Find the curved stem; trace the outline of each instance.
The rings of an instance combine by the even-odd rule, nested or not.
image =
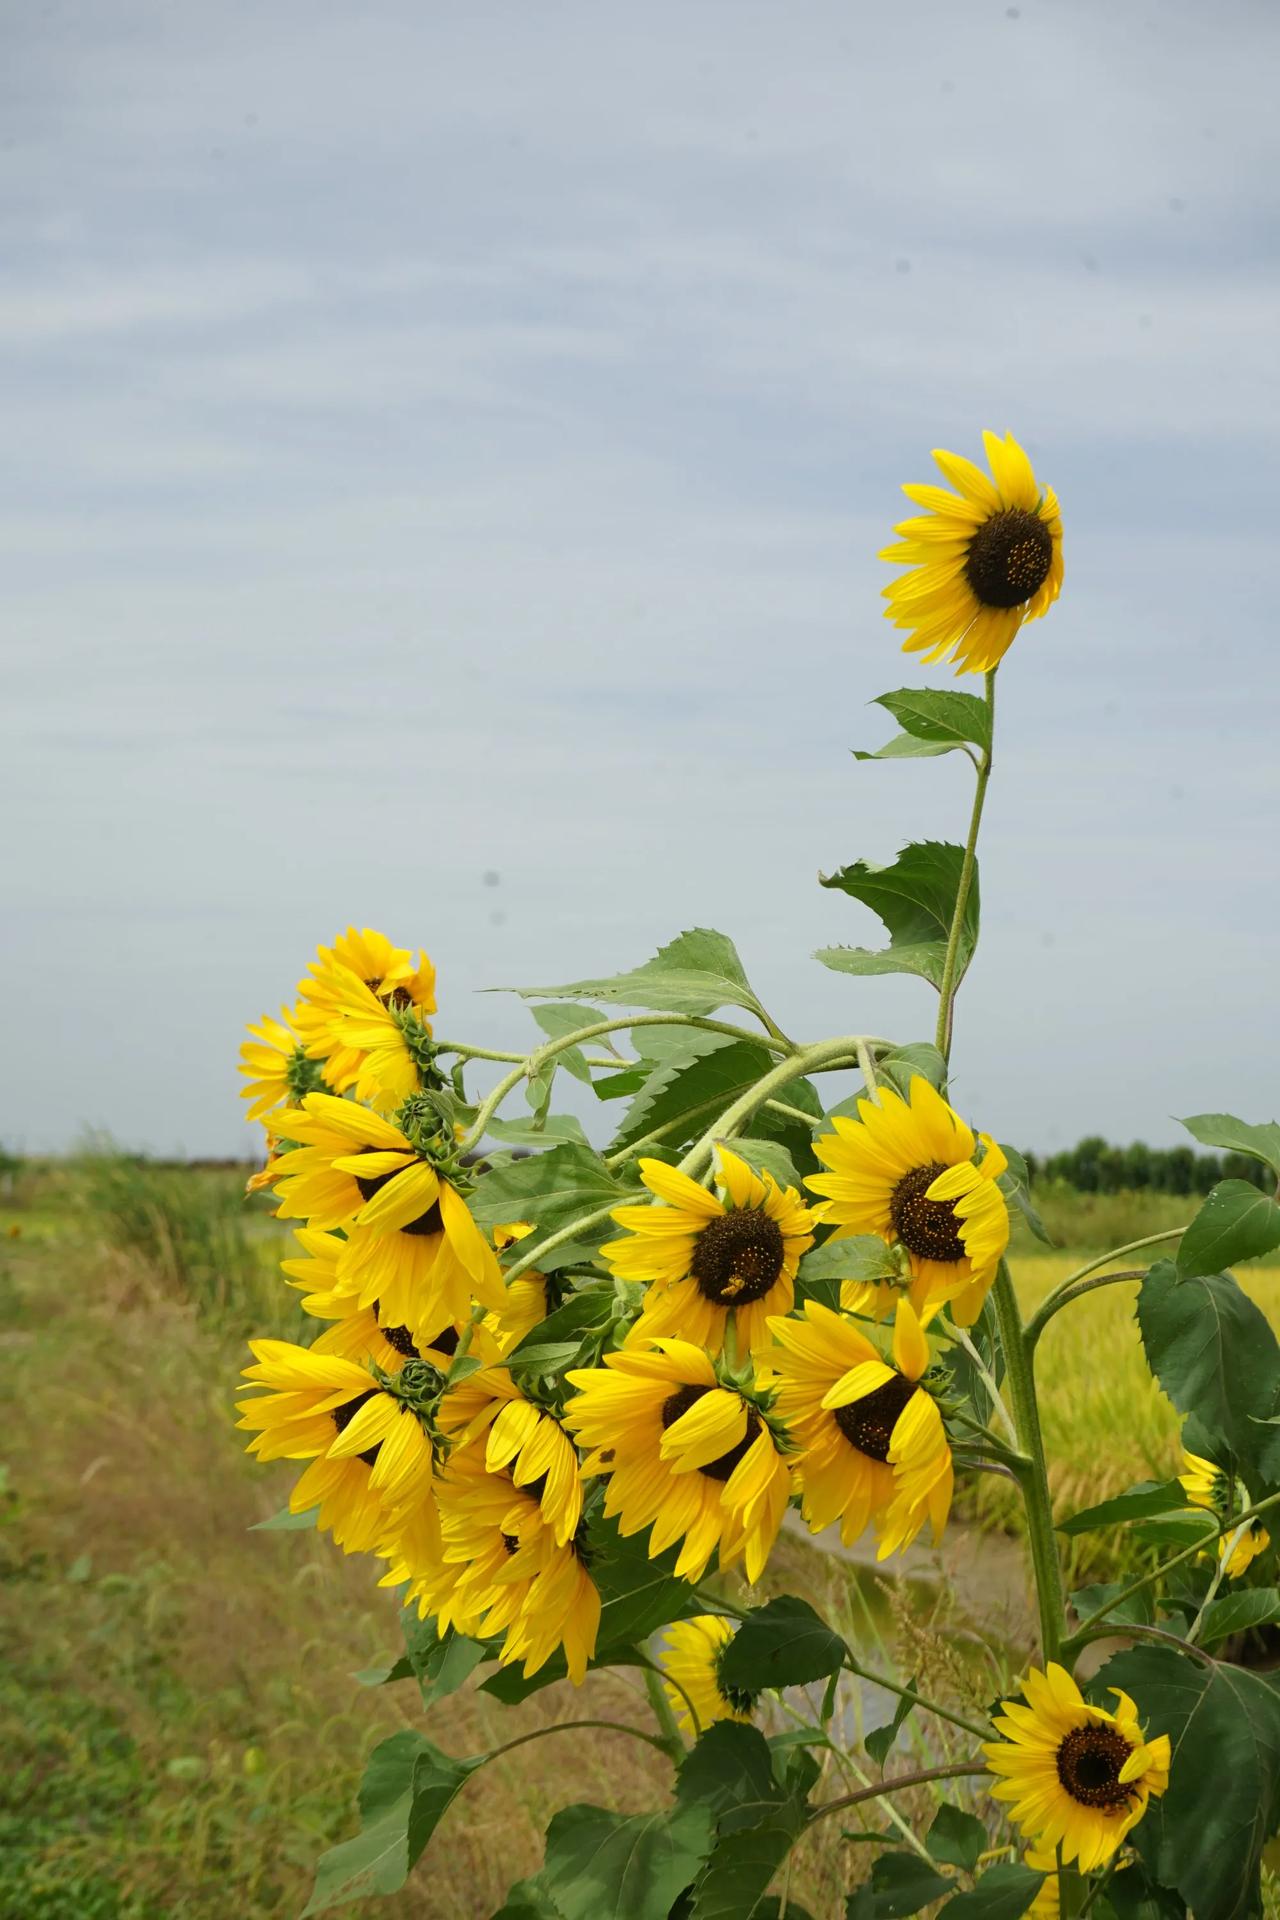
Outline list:
[[[1088,1262],[1069,1275],[1052,1290],[1042,1303],[1027,1327],[1027,1338],[1034,1343],[1043,1327],[1064,1301],[1063,1297],[1070,1292],[1075,1297],[1075,1290],[1080,1282],[1117,1260],[1151,1246],[1179,1238],[1186,1232],[1186,1225],[1143,1237],[1114,1249]]]
[[[893,1792],[944,1779],[985,1774],[988,1770],[984,1761],[971,1761],[950,1764],[899,1775],[824,1804],[812,1811],[808,1824],[812,1826],[817,1820],[856,1804],[880,1797]]]
[[[669,1751],[661,1739],[642,1730],[622,1723],[604,1719],[584,1719],[535,1729],[516,1737],[483,1757],[482,1764],[486,1765],[531,1742],[558,1732],[588,1729],[611,1729],[625,1733],[650,1745],[665,1755]]]
[[[580,1233],[609,1219],[619,1201],[614,1199],[570,1222],[563,1228],[541,1240],[528,1252],[502,1271],[507,1285],[538,1264],[539,1260],[548,1252],[572,1241]]]
[[[964,852],[956,899],[944,961],[936,1035],[936,1048],[949,1063],[960,947],[966,908],[976,862],[976,848],[986,793],[993,762],[993,748],[990,744],[984,750],[978,770],[968,835]],[[985,696],[993,738],[995,705],[995,669],[985,675]]]
[[[643,1668],[644,1684],[661,1736],[660,1744],[669,1757],[678,1765],[687,1750],[662,1683],[663,1677],[655,1665],[646,1663]],[[698,1717],[687,1694],[680,1688],[693,1716],[695,1727],[699,1725]]]
[[[1146,1277],[1146,1269],[1126,1269],[1097,1276],[1078,1283],[1068,1291],[1056,1290],[1053,1296],[1042,1304],[1024,1330],[1024,1337],[1029,1349],[1033,1349],[1050,1320],[1062,1309],[1090,1292],[1116,1283],[1140,1281]]]
[[[886,1044],[867,1036],[853,1034],[802,1048],[772,1069],[720,1114],[714,1124],[694,1145],[679,1164],[679,1171],[689,1175],[707,1159],[717,1139],[731,1137],[752,1114],[792,1080],[815,1071],[831,1071],[856,1061],[858,1048]]]
[[[1181,1652],[1187,1653],[1209,1667],[1214,1667],[1219,1663],[1201,1648],[1171,1632],[1147,1624],[1107,1620],[1082,1634],[1079,1630],[1071,1636],[1071,1645],[1083,1645],[1102,1638],[1132,1638],[1145,1639],[1171,1646]]]
[[[1044,1661],[1059,1659],[1065,1623],[1065,1598],[1055,1536],[1046,1460],[1037,1407],[1030,1347],[1025,1344],[1019,1310],[1007,1262],[1001,1259],[993,1293],[1012,1409],[1020,1448],[1029,1458],[1020,1473],[1037,1594]]]
[[[991,1738],[991,1727],[983,1727],[932,1700],[917,1694],[914,1690],[865,1667],[848,1651],[844,1665],[856,1676],[901,1698],[910,1698],[920,1709],[950,1723],[980,1739]]]

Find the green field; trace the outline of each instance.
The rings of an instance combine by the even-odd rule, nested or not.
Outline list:
[[[362,1687],[355,1673],[384,1663],[398,1645],[397,1607],[363,1562],[347,1560],[311,1532],[250,1532],[282,1505],[291,1474],[251,1464],[232,1425],[231,1400],[247,1329],[290,1333],[298,1322],[294,1297],[273,1272],[278,1231],[266,1215],[244,1217],[231,1175],[146,1175],[104,1165],[18,1181],[0,1215],[3,1383],[10,1407],[3,1472],[4,1787],[0,1791],[0,1915],[5,1920],[207,1920],[300,1913],[317,1853],[352,1829],[353,1794],[370,1747],[403,1724],[425,1724],[411,1687]],[[447,1820],[403,1895],[349,1911],[445,1920],[487,1920],[513,1879],[537,1866],[546,1818],[575,1798],[635,1809],[658,1799],[664,1764],[635,1742],[592,1732],[566,1737],[488,1768]],[[1165,1477],[1177,1464],[1177,1419],[1144,1372],[1127,1285],[1101,1290],[1054,1320],[1039,1349],[1044,1412],[1060,1511],[1090,1503],[1140,1477]],[[767,1585],[820,1595],[881,1666],[932,1667],[936,1686],[989,1699],[993,1683],[948,1632],[947,1596],[924,1588],[869,1589],[866,1574],[785,1535]],[[471,1751],[556,1719],[601,1714],[646,1725],[647,1703],[633,1676],[590,1675],[584,1697],[558,1686],[509,1711],[468,1689],[431,1710],[424,1728],[445,1749]],[[1058,1194],[1045,1209],[1072,1254],[1022,1253],[1015,1270],[1027,1306],[1096,1247],[1161,1229],[1185,1202],[1108,1195],[1083,1205]],[[791,1893],[823,1916],[865,1868],[867,1849],[844,1845],[826,1822],[797,1858]],[[966,1489],[945,1553],[970,1586],[985,1537],[1011,1520],[997,1481]],[[1015,1570],[1006,1659],[1020,1661],[1029,1629],[1012,1548],[997,1557]],[[1280,1270],[1245,1274],[1246,1289],[1280,1321]],[[1077,1550],[1077,1573],[1097,1577],[1097,1541]],[[927,1759],[952,1751],[936,1742],[916,1749]]]

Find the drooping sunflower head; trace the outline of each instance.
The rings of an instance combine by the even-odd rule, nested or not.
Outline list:
[[[922,1075],[911,1078],[908,1101],[889,1086],[880,1087],[878,1101],[858,1100],[858,1120],[835,1116],[834,1133],[822,1135],[813,1147],[828,1172],[807,1178],[806,1185],[826,1199],[816,1216],[834,1228],[833,1239],[872,1233],[906,1250],[911,1277],[910,1297],[919,1315],[946,1301],[960,1326],[974,1324],[1009,1241],[1007,1205],[997,1183],[1008,1161],[989,1135],[976,1136]],[[882,1312],[893,1302],[890,1290],[875,1283],[850,1283],[842,1293],[842,1304],[851,1312]]]
[[[389,1088],[377,1104],[390,1104],[413,1089],[403,1047],[397,1044],[393,1023],[378,1019],[379,1013],[409,1015],[429,1035],[428,1015],[435,1010],[435,970],[428,956],[396,947],[377,930],[349,928],[328,947],[321,946],[298,990],[302,1000],[295,1017],[309,1057],[322,1062],[325,1081],[338,1092],[349,1091],[365,1077],[378,1092],[384,1080],[398,1079],[402,1090],[395,1094]],[[369,1053],[383,1048],[389,1056],[370,1070]],[[363,1044],[359,1028],[368,1029]]]
[[[734,1385],[721,1383],[709,1353],[687,1341],[646,1336],[638,1326],[622,1350],[606,1355],[602,1368],[571,1370],[565,1377],[576,1392],[565,1408],[564,1422],[588,1450],[583,1473],[609,1476],[604,1513],[618,1517],[623,1536],[651,1527],[648,1553],[654,1558],[677,1540],[684,1541],[675,1571],[684,1578],[699,1579],[718,1548],[722,1567],[743,1559],[749,1581],[758,1580],[777,1534],[790,1493],[790,1474],[771,1425],[757,1404]]]
[[[1061,515],[1053,489],[1040,489],[1027,455],[1013,436],[983,433],[991,478],[963,457],[936,449],[933,458],[955,492],[933,485],[904,485],[903,492],[926,513],[898,524],[899,543],[881,551],[881,559],[908,569],[885,590],[887,618],[908,634],[903,651],[923,653],[927,662],[953,656],[959,674],[995,669],[1024,622],[1041,616],[1059,595],[1063,576]]]
[[[897,1307],[891,1360],[885,1357],[852,1321],[814,1301],[807,1302],[802,1316],[773,1318],[770,1325],[777,1344],[766,1359],[767,1375],[775,1390],[774,1403],[798,1449],[796,1464],[803,1515],[815,1533],[839,1521],[845,1544],[852,1545],[870,1523],[876,1528],[879,1560],[909,1544],[929,1520],[937,1540],[949,1515],[954,1479],[951,1454],[938,1404],[919,1383],[929,1364],[928,1341],[909,1301],[902,1297]]]
[[[1145,1738],[1133,1700],[1120,1689],[1110,1689],[1118,1704],[1114,1713],[1086,1702],[1074,1680],[1061,1666],[1051,1662],[1045,1671],[1031,1670],[1023,1684],[1021,1699],[1004,1703],[1005,1713],[993,1722],[1002,1739],[983,1748],[990,1770],[1000,1778],[991,1793],[1008,1804],[1010,1817],[1036,1849],[1060,1848],[1064,1865],[1076,1862],[1085,1873],[1107,1862],[1144,1814],[1151,1797],[1163,1795],[1168,1783],[1171,1752],[1168,1735]]]
[[[317,1083],[317,1069],[307,1056],[296,1023],[296,1009],[281,1008],[279,1020],[264,1015],[257,1025],[248,1026],[249,1037],[241,1046],[238,1070],[247,1082],[240,1092],[249,1103],[246,1120],[264,1120],[280,1108],[297,1105]]]
[[[1248,1492],[1244,1485],[1210,1460],[1184,1449],[1185,1472],[1178,1478],[1192,1504],[1208,1509],[1226,1523],[1234,1513],[1243,1512],[1249,1504]],[[1242,1530],[1230,1529],[1217,1542],[1217,1552],[1227,1578],[1238,1578],[1271,1544],[1269,1533],[1259,1518],[1252,1518]]]
[[[526,1395],[505,1367],[493,1365],[480,1368],[444,1395],[439,1412],[440,1430],[461,1448],[484,1438],[484,1464],[490,1473],[509,1472],[514,1486],[531,1489],[559,1546],[574,1539],[582,1516],[583,1493],[577,1453],[572,1440],[553,1413]]]
[[[752,1352],[768,1344],[768,1316],[789,1311],[794,1301],[794,1282],[800,1257],[812,1243],[813,1216],[795,1188],[780,1187],[769,1172],[758,1174],[727,1147],[717,1148],[719,1194],[713,1193],[677,1170],[651,1158],[639,1161],[642,1180],[659,1204],[631,1204],[617,1209],[612,1217],[629,1232],[626,1237],[606,1243],[601,1251],[619,1278],[649,1283],[641,1325],[647,1335],[677,1334],[718,1354],[723,1345],[729,1314],[734,1313],[739,1347]]]
[[[734,1623],[717,1615],[704,1615],[669,1626],[659,1653],[659,1663],[667,1677],[663,1685],[681,1731],[692,1740],[717,1720],[751,1722],[758,1695],[725,1684],[721,1672],[725,1654],[735,1637]]]

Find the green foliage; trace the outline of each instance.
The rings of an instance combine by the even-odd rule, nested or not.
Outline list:
[[[1263,1424],[1274,1414],[1280,1386],[1280,1350],[1268,1322],[1229,1274],[1179,1276],[1171,1261],[1161,1261],[1148,1272],[1138,1296],[1138,1319],[1148,1364],[1176,1409],[1194,1417],[1188,1439],[1192,1449],[1241,1474],[1250,1486],[1274,1484],[1280,1467],[1280,1430]]]
[[[956,906],[964,851],[959,846],[933,841],[906,845],[892,864],[879,868],[858,860],[821,879],[824,886],[841,891],[869,906],[880,917],[891,939],[887,950],[842,947],[820,949],[816,957],[837,972],[865,975],[903,972],[918,975],[940,989],[949,933]],[[975,868],[961,926],[957,978],[962,979],[977,943],[979,919],[979,885]]]
[[[543,1242],[574,1221],[582,1224],[573,1240],[540,1256],[539,1266],[548,1272],[592,1257],[595,1247],[617,1230],[606,1217],[588,1226],[583,1217],[639,1197],[636,1188],[626,1186],[609,1171],[598,1154],[569,1140],[534,1155],[496,1165],[479,1179],[468,1203],[479,1224],[490,1227],[534,1218],[534,1232],[519,1243],[521,1258],[541,1248]]]
[[[1214,1187],[1183,1236],[1177,1255],[1177,1269],[1182,1276],[1215,1274],[1243,1260],[1269,1252],[1280,1243],[1280,1204],[1243,1181],[1225,1181]]]
[[[554,1816],[547,1833],[545,1865],[539,1877],[562,1920],[665,1920],[678,1896],[690,1885],[709,1852],[712,1834],[710,1809],[702,1803],[678,1804],[670,1810],[627,1816],[583,1804],[566,1807]]]
[[[954,1895],[940,1911],[939,1920],[945,1915],[950,1920],[1021,1920],[1044,1883],[1044,1875],[1017,1864],[1001,1864],[986,1870],[973,1890]]]
[[[359,1794],[361,1833],[324,1854],[318,1864],[315,1888],[304,1915],[318,1914],[362,1896],[394,1892],[402,1886],[450,1803],[484,1758],[459,1760],[446,1755],[415,1730],[407,1729],[380,1743],[369,1760]]]
[[[723,933],[698,927],[681,934],[640,967],[618,976],[576,982],[566,986],[507,989],[530,999],[580,999],[707,1016],[728,1005],[761,1015],[763,1010],[748,982],[734,944]]]
[[[727,1686],[753,1690],[801,1685],[839,1673],[847,1652],[843,1641],[804,1600],[786,1594],[745,1615],[723,1657],[720,1673]]]
[[[947,690],[907,689],[879,696],[874,703],[886,708],[905,731],[874,754],[856,750],[854,756],[859,761],[927,757],[967,748],[968,743],[988,750],[991,744],[991,715],[984,701],[972,695]]]
[[[864,1744],[869,1755],[882,1771],[902,1727],[919,1700],[915,1679],[909,1681],[898,1699],[893,1716],[887,1725],[869,1732],[865,1737]]]
[[[895,1920],[912,1915],[950,1891],[955,1883],[950,1876],[943,1875],[915,1853],[895,1852],[879,1856],[873,1865],[870,1881],[848,1898],[846,1905],[847,1920]]]
[[[772,1066],[772,1057],[764,1047],[712,1033],[683,1030],[687,1045],[672,1057],[655,1065],[635,1096],[613,1142],[614,1149],[630,1145],[661,1129],[669,1146],[683,1146],[713,1123],[715,1116],[753,1086]]]
[[[1249,1920],[1259,1907],[1259,1872],[1263,1847],[1280,1820],[1280,1694],[1268,1680],[1226,1665],[1194,1663],[1169,1647],[1142,1646],[1111,1658],[1089,1689],[1101,1701],[1108,1687],[1121,1687],[1133,1696],[1149,1734],[1168,1733],[1173,1748],[1169,1790],[1153,1802],[1131,1838],[1146,1866],[1160,1884],[1177,1890],[1199,1920]]]
[[[1211,1602],[1204,1612],[1199,1635],[1200,1643],[1206,1647],[1215,1645],[1234,1635],[1280,1621],[1280,1589],[1272,1587],[1238,1589]]]
[[[1220,1147],[1259,1161],[1280,1180],[1280,1123],[1274,1121],[1258,1124],[1246,1123],[1231,1115],[1216,1113],[1186,1117],[1180,1122],[1203,1145]]]
[[[1176,1479],[1160,1483],[1143,1483],[1102,1503],[1081,1511],[1058,1524],[1058,1531],[1068,1536],[1087,1532],[1185,1509],[1189,1503],[1187,1493]]]
[[[682,1763],[677,1788],[677,1804],[706,1809],[714,1820],[714,1844],[693,1890],[690,1920],[743,1920],[754,1913],[769,1884],[804,1829],[808,1813],[805,1793],[777,1776],[776,1755],[756,1728],[722,1721],[708,1729]]]
[[[986,1830],[980,1819],[950,1803],[942,1803],[926,1837],[926,1844],[932,1857],[939,1862],[973,1870],[988,1844]]]

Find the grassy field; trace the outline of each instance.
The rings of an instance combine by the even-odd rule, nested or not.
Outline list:
[[[647,1725],[645,1697],[629,1677],[591,1676],[584,1697],[556,1687],[509,1713],[469,1689],[423,1716],[411,1689],[361,1687],[355,1673],[384,1663],[399,1641],[394,1598],[375,1589],[370,1569],[310,1534],[249,1531],[281,1506],[290,1475],[253,1466],[232,1427],[231,1396],[247,1328],[289,1332],[297,1308],[272,1272],[275,1226],[228,1203],[234,1180],[174,1174],[163,1192],[100,1166],[12,1190],[0,1218],[0,1385],[11,1407],[0,1501],[0,1614],[8,1657],[0,1684],[6,1783],[0,1790],[0,1920],[197,1920],[298,1914],[318,1851],[351,1830],[353,1791],[370,1747],[407,1723],[454,1751],[474,1751],[555,1719],[600,1715]],[[575,1798],[635,1810],[660,1798],[663,1765],[637,1742],[594,1732],[546,1742],[489,1769],[468,1788],[403,1895],[350,1910],[432,1920],[486,1920],[513,1878],[536,1867],[549,1813]],[[1177,1419],[1143,1374],[1128,1285],[1101,1290],[1054,1322],[1041,1345],[1042,1398],[1057,1492],[1063,1511],[1177,1464]],[[946,1637],[945,1594],[868,1595],[865,1575],[787,1538],[767,1581],[820,1599],[860,1640],[898,1641],[908,1671],[922,1663],[959,1697],[988,1698],[994,1682]],[[867,1849],[842,1846],[829,1821],[800,1852],[791,1892],[824,1917],[865,1864]],[[1169,1202],[1120,1205],[1114,1196],[1072,1236],[1123,1240],[1168,1225]],[[977,1558],[977,1530],[1008,1522],[997,1482],[966,1500],[952,1551]],[[1020,1258],[1018,1288],[1030,1305],[1085,1255]],[[1280,1272],[1246,1275],[1245,1284],[1273,1318],[1280,1314]],[[928,1762],[951,1752],[914,1730],[905,1749]],[[1020,1657],[1016,1603],[1009,1658]],[[874,1650],[882,1665],[895,1661],[894,1644]]]

